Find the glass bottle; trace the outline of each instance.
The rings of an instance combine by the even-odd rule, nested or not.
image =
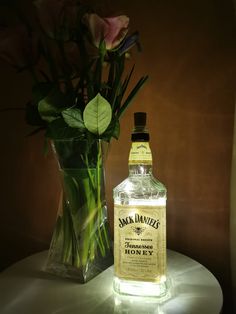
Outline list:
[[[114,207],[114,260],[115,274],[113,284],[114,289],[118,294],[160,297],[165,295],[167,290],[166,279],[166,191],[165,186],[155,178],[152,173],[152,155],[149,144],[149,135],[146,125],[146,112],[138,112],[134,114],[134,122],[135,126],[131,136],[132,144],[129,156],[129,177],[113,189]]]

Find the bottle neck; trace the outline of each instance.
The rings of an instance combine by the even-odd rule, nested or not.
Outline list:
[[[145,165],[142,164],[138,165],[129,165],[129,176],[148,176],[152,175],[152,166],[150,165]]]
[[[134,141],[132,144],[129,156],[129,175],[132,176],[148,176],[152,175],[152,154],[150,149],[149,142],[145,141],[139,142]]]

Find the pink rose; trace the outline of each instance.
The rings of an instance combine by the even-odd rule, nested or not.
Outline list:
[[[33,33],[29,33],[27,29],[22,25],[16,25],[18,26],[0,28],[0,58],[6,61],[18,69],[22,69],[27,66],[35,64],[39,56],[38,45],[38,38]]]
[[[126,35],[128,31],[129,17],[124,15],[113,17],[102,18],[96,14],[85,14],[83,21],[88,28],[91,34],[93,42],[96,47],[99,47],[101,41],[104,39],[106,45],[106,49],[109,50],[113,49],[119,45]]]

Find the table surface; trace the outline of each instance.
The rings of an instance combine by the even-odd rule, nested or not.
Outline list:
[[[169,291],[170,297],[166,300],[161,302],[154,298],[116,296],[113,292],[112,286],[113,274],[113,266],[109,268],[86,284],[79,284],[75,282],[50,276],[42,271],[47,255],[47,251],[42,252],[31,256],[15,264],[4,271],[0,275],[0,314],[85,314],[90,313],[103,314],[115,314],[119,313],[126,314],[137,314],[141,313],[150,314],[154,313],[165,314],[216,314],[220,313],[223,301],[222,292],[219,284],[215,277],[203,266],[194,260],[177,252],[168,250],[168,276],[172,285]]]

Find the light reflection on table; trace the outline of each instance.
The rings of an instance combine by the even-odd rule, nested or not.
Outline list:
[[[17,263],[0,274],[0,314],[84,314],[88,313],[105,314],[155,314],[216,314],[220,313],[223,299],[221,289],[216,279],[205,267],[188,257],[173,251],[168,250],[168,274],[170,282],[170,288],[167,297],[161,300],[153,298],[149,298],[122,296],[113,293],[112,285],[113,273],[113,267],[111,267],[89,282],[83,285],[68,280],[64,280],[45,274],[42,269],[48,252],[42,252],[29,257]]]

